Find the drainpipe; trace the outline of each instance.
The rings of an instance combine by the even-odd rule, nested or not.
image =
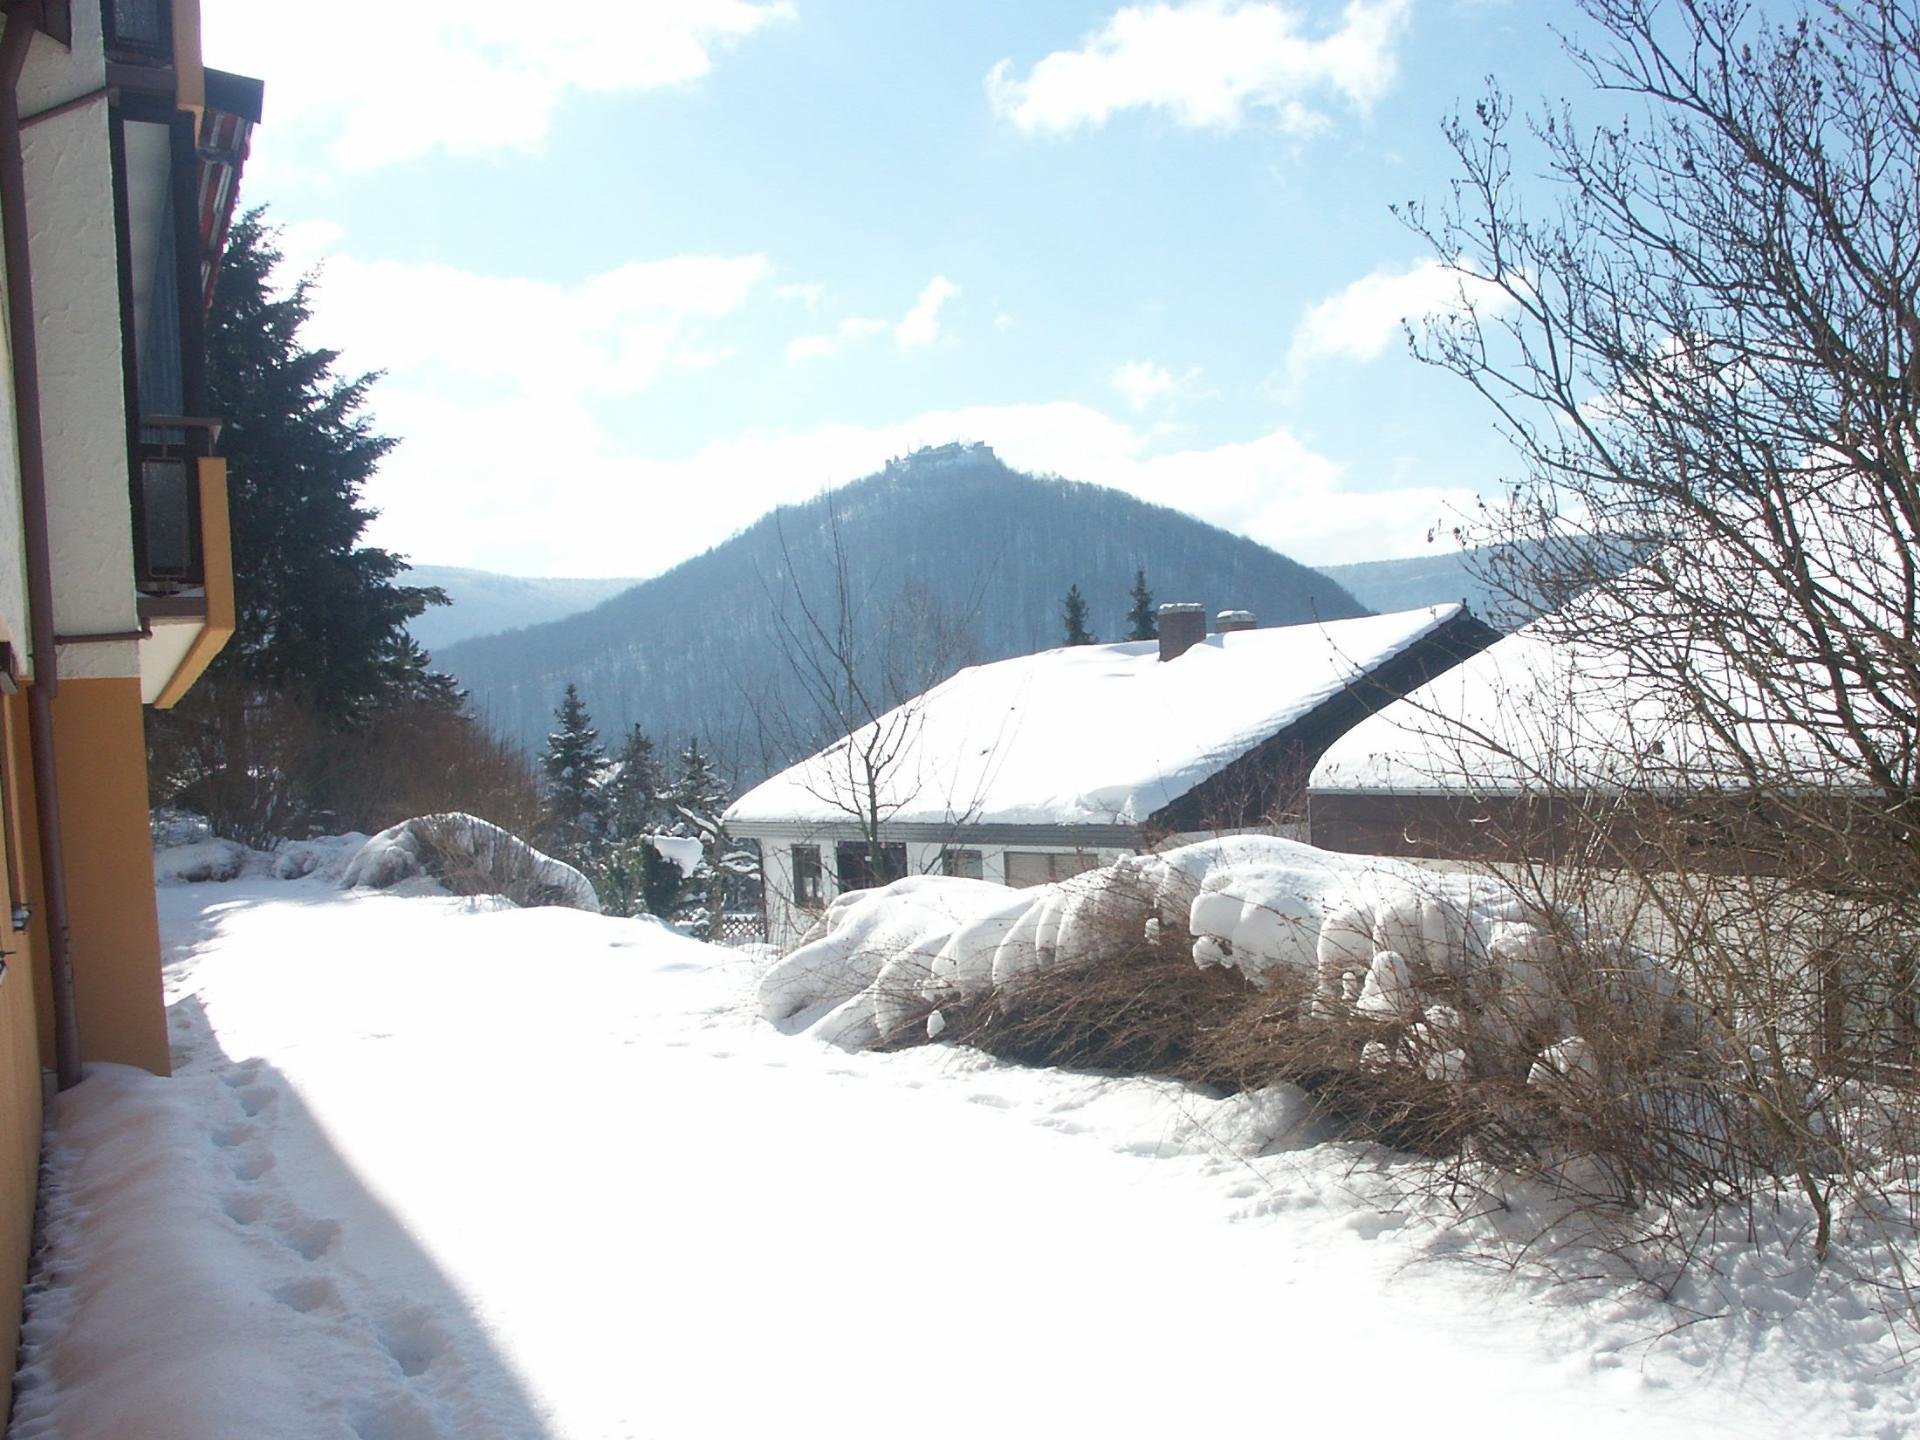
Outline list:
[[[81,1077],[66,873],[55,764],[52,701],[58,689],[58,658],[55,638],[47,497],[25,181],[17,88],[42,11],[41,0],[19,0],[7,14],[0,40],[0,228],[4,233],[4,265],[12,359],[13,391],[21,484],[33,676],[29,691],[29,738],[35,784],[36,819],[41,849],[53,1016],[56,1079],[60,1090],[72,1087]]]

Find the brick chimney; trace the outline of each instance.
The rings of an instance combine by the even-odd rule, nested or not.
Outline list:
[[[1174,660],[1204,639],[1206,634],[1206,612],[1202,604],[1174,602],[1158,606],[1159,658],[1161,662]]]
[[[1215,618],[1215,630],[1219,635],[1257,628],[1256,618],[1253,612],[1246,610],[1221,610]]]

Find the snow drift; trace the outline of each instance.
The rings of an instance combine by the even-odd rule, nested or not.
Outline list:
[[[1236,968],[1255,986],[1298,996],[1303,1018],[1362,1018],[1380,1026],[1368,1060],[1416,1065],[1438,1080],[1497,1073],[1548,1081],[1587,1048],[1575,1031],[1576,994],[1601,994],[1621,1011],[1680,1040],[1693,1034],[1692,1014],[1675,977],[1650,956],[1570,910],[1528,905],[1489,879],[1439,872],[1385,858],[1338,855],[1272,836],[1215,839],[1156,855],[1141,855],[1050,885],[1015,891],[989,883],[924,876],[838,897],[800,947],[768,969],[759,986],[760,1012],[777,1023],[807,1017],[821,1037],[852,1049],[943,1031],[942,1006],[1012,989],[1050,968],[1116,959],[1156,926],[1189,932],[1195,964]]]
[[[501,827],[466,813],[451,812],[408,819],[375,835],[353,857],[340,881],[343,888],[388,889],[410,880],[431,877],[459,893],[501,893],[520,904],[565,906],[599,914],[600,904],[590,881],[574,867],[547,855]]]

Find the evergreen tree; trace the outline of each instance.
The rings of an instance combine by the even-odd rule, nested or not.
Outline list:
[[[1071,647],[1097,643],[1096,637],[1086,628],[1086,604],[1076,585],[1071,586],[1065,600],[1063,613],[1066,643]]]
[[[1157,620],[1152,593],[1148,588],[1143,568],[1136,570],[1136,577],[1130,593],[1133,602],[1128,614],[1129,628],[1128,639],[1132,641],[1145,641],[1158,639]]]
[[[677,864],[664,856],[651,842],[642,840],[637,848],[640,856],[638,894],[646,913],[670,919],[678,909],[684,878]]]
[[[438,589],[397,584],[406,566],[401,556],[359,542],[375,512],[363,502],[362,489],[396,441],[375,433],[364,408],[376,375],[337,375],[337,352],[304,346],[299,333],[310,317],[310,276],[282,289],[276,235],[257,209],[234,221],[207,318],[205,366],[209,409],[225,422],[219,446],[227,461],[236,600],[236,632],[198,685],[171,712],[148,711],[150,764],[157,799],[180,798],[204,810],[222,832],[259,843],[328,817],[337,802],[323,779],[302,771],[316,735],[329,743],[398,707],[422,705],[454,716],[466,699],[448,677],[432,672],[405,624],[446,597]]]
[[[607,815],[607,835],[612,842],[627,843],[655,830],[663,823],[662,804],[668,788],[652,742],[639,725],[633,724],[617,758],[617,771],[606,787]]]
[[[573,863],[592,861],[605,833],[606,799],[599,783],[609,764],[587,710],[574,684],[569,683],[555,714],[557,728],[549,734],[541,765],[546,784],[547,815],[544,838],[557,854]]]
[[[620,916],[649,914],[671,920],[678,912],[684,879],[677,864],[663,855],[650,839],[642,837],[629,843],[612,845],[589,872],[605,913]]]
[[[680,755],[680,770],[670,793],[674,832],[701,840],[703,859],[693,875],[686,880],[678,919],[690,933],[709,939],[719,939],[723,917],[729,841],[720,819],[731,797],[728,788],[720,779],[694,737]]]
[[[661,854],[648,837],[668,828],[668,787],[651,740],[637,723],[630,728],[610,780],[601,788],[604,801],[604,840],[591,872],[605,912],[618,915],[652,914],[670,919],[677,911],[682,878],[677,866]]]
[[[376,375],[337,376],[338,352],[304,347],[298,333],[310,318],[310,275],[279,291],[277,234],[255,209],[233,223],[207,321],[206,375],[210,409],[225,421],[219,446],[228,464],[237,615],[236,632],[215,665],[278,691],[298,687],[330,718],[353,718],[430,684],[423,654],[406,633],[405,623],[446,598],[438,589],[395,584],[406,567],[402,556],[358,543],[376,513],[363,502],[362,489],[397,441],[375,433],[364,408]]]

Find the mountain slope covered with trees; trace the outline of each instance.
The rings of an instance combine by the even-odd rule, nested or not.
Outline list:
[[[780,508],[720,545],[581,614],[436,650],[433,660],[472,692],[474,707],[506,738],[531,748],[542,744],[561,691],[573,682],[607,734],[638,723],[666,749],[698,734],[724,770],[748,784],[845,730],[815,699],[819,670],[849,662],[867,688],[905,697],[963,666],[1062,644],[1062,599],[1074,585],[1085,599],[1087,629],[1105,638],[1125,635],[1138,570],[1157,599],[1254,610],[1263,625],[1353,616],[1366,610],[1337,583],[1252,541],[1109,488],[1014,472],[983,446],[945,446],[890,463],[883,471],[805,503]]]

